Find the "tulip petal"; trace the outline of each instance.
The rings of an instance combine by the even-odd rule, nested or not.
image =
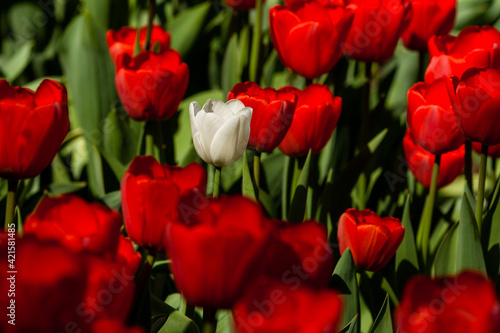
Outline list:
[[[223,102],[219,100],[211,100],[207,101],[203,108],[203,110],[207,113],[213,113],[220,117],[224,120],[231,118],[234,114],[230,108]]]
[[[248,142],[250,131],[249,125],[250,121],[245,115],[238,115],[233,117],[224,123],[215,134],[211,143],[210,149],[212,160],[215,166],[224,167],[222,166],[227,166],[233,163],[240,157],[241,157]]]

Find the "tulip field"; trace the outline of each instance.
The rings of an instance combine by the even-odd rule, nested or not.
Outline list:
[[[0,221],[4,221],[0,234],[0,333],[500,333],[500,15],[499,0],[1,0],[0,13]]]

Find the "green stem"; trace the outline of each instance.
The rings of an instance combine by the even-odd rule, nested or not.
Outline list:
[[[203,312],[203,328],[202,333],[215,333],[217,324],[216,318],[215,313],[216,315],[216,311],[209,309],[204,309]]]
[[[252,44],[252,48],[250,62],[249,73],[250,81],[256,82],[257,78],[257,74],[259,62],[260,47],[261,37],[261,31],[263,11],[263,0],[256,0],[256,12],[257,16],[253,32]]]
[[[156,0],[150,0],[149,4],[148,21],[147,27],[146,38],[144,48],[144,50],[148,51],[150,49],[151,45],[151,39],[153,23],[155,15],[156,9]]]
[[[363,147],[368,140],[369,119],[370,111],[370,99],[372,76],[372,63],[368,61],[365,65],[365,79],[366,81],[363,92],[363,106],[361,118],[361,132],[359,136],[361,141],[359,145],[359,150]]]
[[[162,125],[160,121],[154,121],[154,127],[153,132],[154,130],[154,136],[156,139],[157,147],[158,145],[160,163],[166,163],[165,146],[162,129]],[[173,164],[175,163],[171,163],[169,164]]]
[[[261,154],[260,152],[256,152],[253,159],[253,171],[255,184],[257,189],[259,188],[260,180],[260,162]]]
[[[465,167],[464,171],[467,184],[471,193],[473,193],[473,189],[472,168],[472,142],[468,139],[465,143]]]
[[[5,222],[5,226],[7,226],[14,222],[15,215],[16,201],[17,194],[18,180],[8,180],[8,191],[6,201]]]
[[[152,127],[153,127],[153,121],[149,121],[148,120],[145,126],[145,155],[153,156],[154,158],[154,135]]]
[[[417,76],[418,81],[424,81],[425,78],[426,64],[425,65],[426,55],[427,51],[420,51],[419,54],[419,59],[418,74],[418,78]]]
[[[478,225],[479,230],[481,231],[483,214],[483,209],[484,195],[486,176],[486,168],[488,152],[488,145],[482,144],[481,153],[480,169],[477,200],[476,213],[476,218]]]
[[[220,186],[221,180],[221,167],[217,167],[216,165],[215,170],[215,172],[213,190],[213,198],[217,198],[219,195]]]
[[[424,268],[427,263],[428,257],[428,246],[432,221],[434,206],[437,190],[437,185],[439,174],[441,155],[435,155],[435,161],[433,167],[432,175],[431,184],[427,198],[424,205],[424,209],[421,218],[418,231],[417,238],[417,244],[421,252],[424,266]]]

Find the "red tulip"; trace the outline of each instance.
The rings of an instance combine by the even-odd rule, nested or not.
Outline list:
[[[87,203],[82,199],[74,195],[65,195],[58,197],[48,197],[42,200],[32,214],[28,216],[24,228],[25,234],[32,234],[41,240],[56,240],[63,244],[65,247],[78,252],[83,251],[100,256],[105,256],[109,258],[114,258],[118,247],[120,228],[122,224],[120,214],[98,203]]]
[[[162,250],[165,244],[164,240],[166,227],[171,221],[186,220],[199,204],[199,198],[204,199],[206,176],[205,170],[199,164],[193,163],[183,168],[159,164],[152,156],[142,156],[134,159],[122,179],[121,186],[122,207],[125,227],[129,236],[135,243],[153,250]]]
[[[89,324],[102,319],[119,319],[124,321],[127,317],[131,308],[134,297],[135,285],[134,280],[136,272],[136,266],[128,262],[122,255],[118,255],[116,260],[109,260],[91,255],[89,255],[84,258],[88,273],[86,290],[82,301],[77,309],[77,313]]]
[[[107,43],[111,57],[115,63],[121,54],[127,54],[133,58],[137,34],[138,29],[130,27],[123,27],[118,30],[109,30],[106,35]],[[164,52],[170,48],[170,35],[168,31],[164,31],[160,25],[154,25],[152,29],[150,45],[152,46],[159,42],[160,50],[159,48],[160,53]],[[146,38],[147,27],[140,28],[140,34],[139,41],[141,48],[145,46],[144,45]]]
[[[431,333],[454,332],[481,333],[495,333],[500,331],[500,304],[497,298],[494,285],[486,277],[479,273],[467,271],[455,276],[444,277],[432,279],[428,277],[416,277],[409,281],[405,288],[402,300],[395,312],[395,321],[399,332],[414,333]]]
[[[457,149],[465,143],[465,138],[460,132],[457,125],[450,99],[447,92],[446,82],[444,77],[435,81],[431,84],[420,82],[414,85],[408,92],[408,101],[407,118],[409,127],[416,141],[424,148],[432,154],[442,154]]]
[[[498,45],[500,45],[500,33],[494,28],[490,26],[477,27],[476,25],[463,29],[457,37],[449,36],[435,36],[430,38],[428,46],[431,59],[425,74],[425,82],[431,82],[442,77],[453,75],[460,78],[467,69],[476,67],[478,68],[489,67],[500,68],[500,55],[498,49]]]
[[[129,116],[137,121],[153,119],[158,120],[164,120],[170,118],[177,110],[187,88],[189,75],[189,71],[187,65],[183,63],[180,55],[177,51],[170,49],[158,54],[151,51],[144,51],[133,58],[126,53],[118,57],[116,64],[116,69],[115,82],[118,94],[125,109]]]
[[[338,6],[345,6],[345,4],[344,0],[312,0],[323,6],[333,5]],[[285,0],[284,2],[286,7],[290,7],[292,3],[303,1],[309,1],[307,0]]]
[[[453,27],[456,13],[456,0],[410,0],[411,6],[411,20],[409,25],[403,33],[402,38],[404,45],[408,48],[414,50],[426,51],[429,39],[433,36],[438,35],[445,35],[449,33]]]
[[[263,274],[273,277],[291,285],[295,289],[303,283],[316,288],[321,288],[326,287],[333,271],[333,254],[328,242],[327,233],[326,229],[315,221],[306,221],[298,224],[275,220],[274,223],[276,231],[268,250],[267,258],[262,268]]]
[[[354,21],[345,42],[344,49],[346,54],[351,58],[359,61],[370,62],[385,62],[391,58],[395,50],[399,38],[406,27],[408,26],[410,17],[409,13],[410,7],[409,3],[404,0],[346,0],[346,9],[354,12]]]
[[[121,233],[120,236],[119,243],[117,251],[117,261],[122,263],[127,269],[131,274],[135,274],[139,269],[142,259],[140,252],[135,252],[131,239],[124,236]]]
[[[327,86],[319,84],[313,84],[308,86],[305,90],[301,91],[293,87],[287,87],[282,90],[296,93],[298,97],[297,104],[293,120],[290,128],[278,148],[288,156],[295,156],[306,155],[310,149],[314,153],[320,152],[327,143],[331,137],[341,113],[342,105],[342,101],[340,97],[334,97]]]
[[[452,101],[455,115],[458,126],[463,135],[472,141],[492,146],[500,143],[500,132],[498,126],[498,120],[500,117],[500,71],[493,69],[479,69],[475,68],[469,70],[464,73],[459,83],[455,76],[453,83],[451,79],[447,80],[447,84],[448,92]]]
[[[403,141],[403,146],[406,160],[409,168],[417,180],[427,188],[429,188],[431,182],[433,166],[435,159],[435,155],[429,152],[423,148],[417,143],[410,130],[408,129]],[[456,150],[442,154],[441,157],[439,175],[437,183],[437,188],[439,188],[447,185],[454,181],[462,172],[464,168],[464,162],[465,148],[463,145]]]
[[[124,323],[119,320],[106,319],[104,320],[100,320],[97,322],[93,323],[91,333],[107,333],[111,332],[128,333],[144,333],[145,331],[140,327],[125,327]]]
[[[335,5],[322,6],[318,3],[310,1],[301,1],[292,3],[289,7],[275,6],[269,11],[270,29],[272,41],[280,59],[284,66],[310,79],[316,78],[330,71],[342,55],[341,45],[344,41],[352,23],[352,13],[345,10],[343,6]]]
[[[249,82],[236,84],[233,89],[229,92],[227,99],[238,99],[247,107],[253,108],[250,127],[250,135],[248,147],[253,147],[259,152],[271,152],[280,144],[291,125],[297,100],[297,96],[292,92],[281,89],[277,91],[272,88],[268,88],[262,89],[257,83]]]
[[[262,276],[234,307],[234,316],[237,332],[242,333],[273,333],[277,332],[298,333],[315,333],[319,332],[330,333],[336,333],[338,327],[341,311],[341,300],[335,291],[325,289],[321,290],[310,289],[305,285],[300,285],[296,287],[290,286],[286,282],[278,280],[270,280]]]
[[[490,146],[489,145],[488,152],[488,156],[495,158],[500,158],[500,144],[496,144],[498,145]],[[482,146],[481,144],[477,142],[473,142],[472,145],[473,149],[479,154],[481,154],[481,150]]]
[[[3,311],[0,323],[0,331],[6,333],[33,332],[65,332],[70,329],[75,332],[79,329],[85,332],[87,325],[77,311],[79,304],[83,301],[86,285],[86,269],[80,255],[68,251],[57,242],[42,242],[28,235],[21,239],[15,238],[15,245],[2,243],[0,259],[0,268],[3,273],[0,282],[0,305]],[[7,260],[7,245],[15,248],[15,259],[13,268]],[[14,270],[18,273],[8,273]]]
[[[271,223],[264,217],[258,204],[248,199],[241,197],[223,197],[211,200],[195,215],[197,223],[190,227],[180,223],[171,223],[167,226],[166,241],[167,252],[171,259],[171,267],[176,285],[189,304],[215,309],[222,308],[231,308],[236,300],[240,298],[244,289],[253,279],[258,268],[258,264],[266,255],[266,250],[270,240],[272,228]]]
[[[338,226],[338,239],[340,252],[343,253],[348,247],[352,254],[354,263],[358,268],[373,271],[379,270],[385,266],[394,255],[396,251],[403,239],[405,230],[399,219],[391,217],[382,218],[375,213],[367,209],[361,211],[354,209],[348,209],[340,218]]]
[[[62,84],[45,78],[35,92],[27,88],[13,87],[5,80],[0,80],[0,152],[0,177],[14,180],[32,178],[41,173],[52,161],[59,149],[65,137],[69,127],[66,90]]]

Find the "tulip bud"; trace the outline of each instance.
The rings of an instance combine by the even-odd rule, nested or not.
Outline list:
[[[367,209],[359,211],[355,209],[348,209],[340,218],[338,226],[338,237],[340,252],[343,253],[348,247],[352,254],[355,265],[360,269],[364,269],[372,271],[377,271],[384,267],[394,255],[396,251],[403,239],[405,230],[399,219],[388,217],[382,218],[375,213]]]
[[[234,99],[225,103],[219,100],[209,100],[202,107],[196,102],[191,102],[189,109],[193,141],[197,153],[204,161],[217,167],[222,167],[229,166],[242,156],[248,143],[250,134],[250,123],[253,109],[244,105],[241,101]]]

